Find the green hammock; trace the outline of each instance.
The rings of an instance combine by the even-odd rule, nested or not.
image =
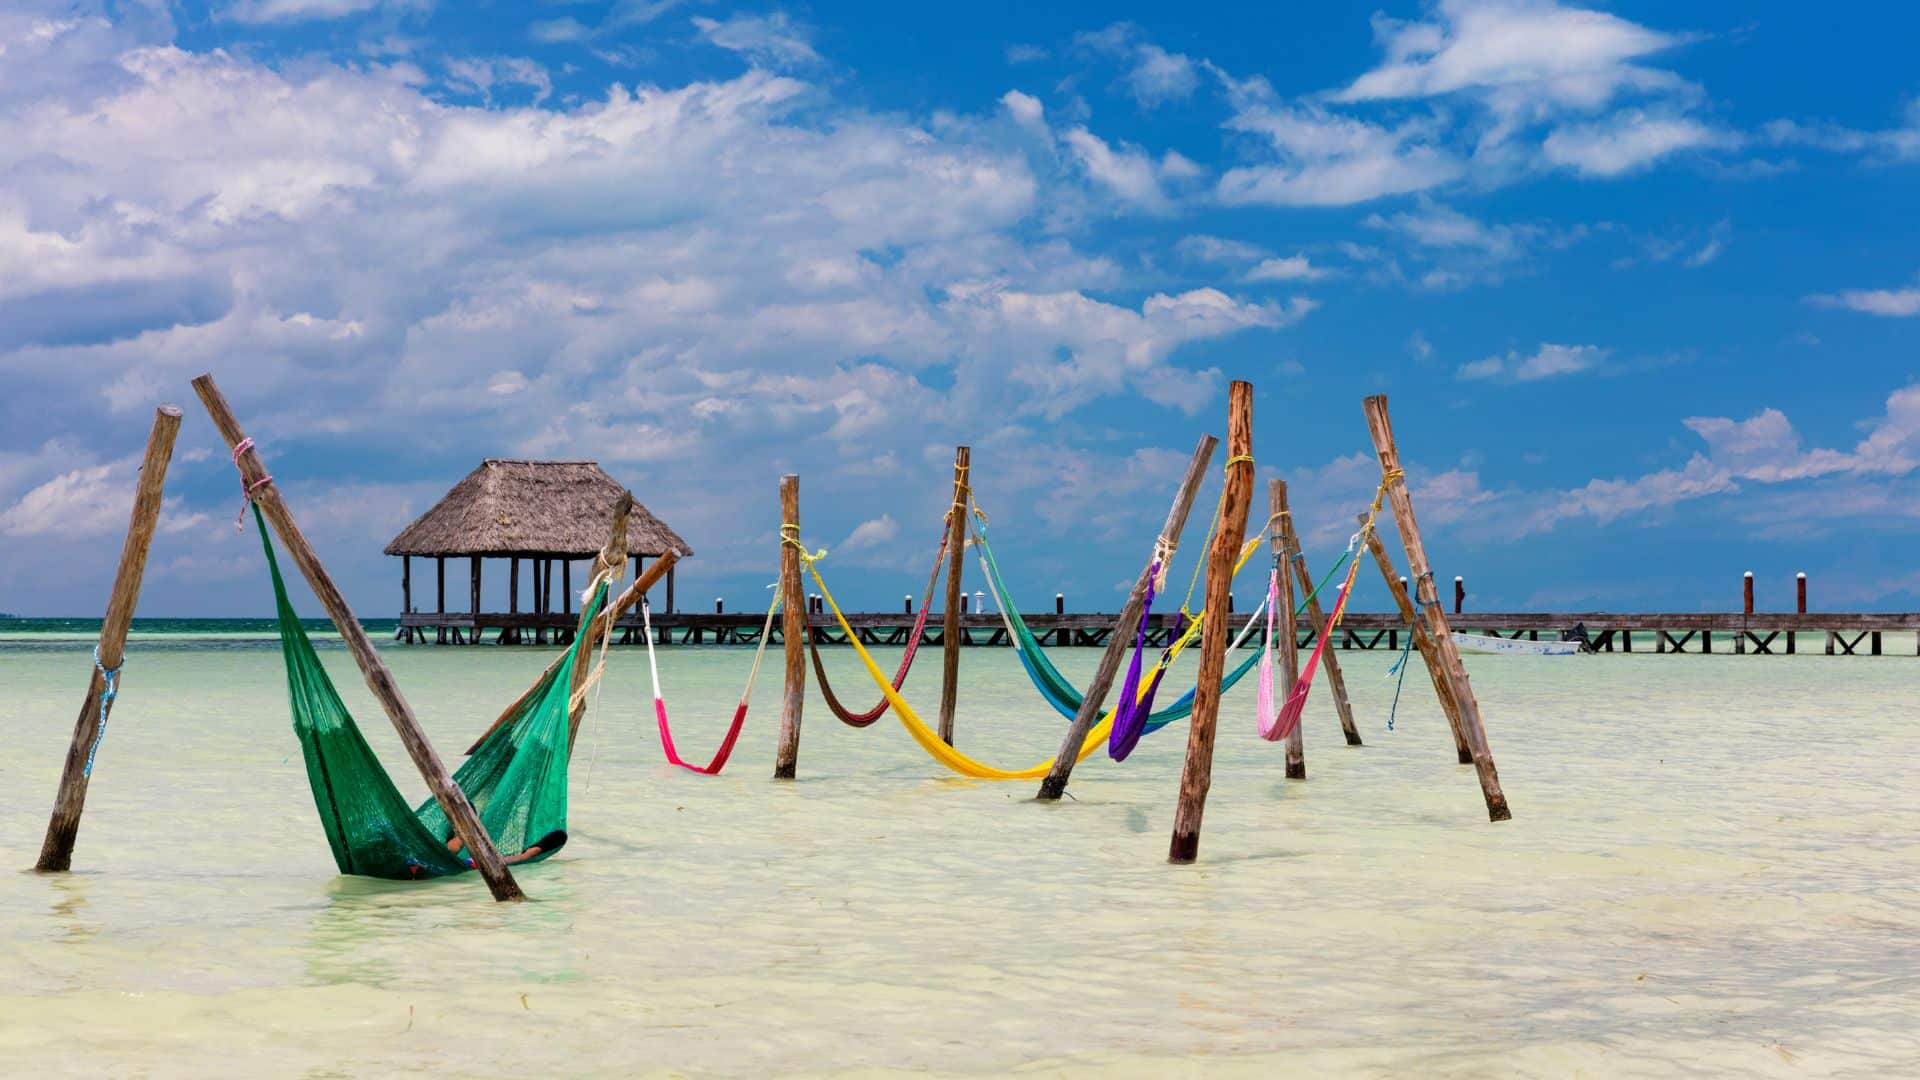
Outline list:
[[[344,874],[408,880],[462,873],[472,866],[446,846],[454,831],[434,798],[412,808],[391,781],[339,697],[291,605],[266,528],[257,506],[254,511],[271,573],[295,732],[301,745],[316,806],[339,870]],[[454,774],[502,856],[510,857],[557,833],[564,843],[568,805],[569,701],[573,670],[592,635],[579,635],[565,657]],[[584,613],[590,619],[607,599],[607,584],[600,585]],[[550,841],[531,862],[548,858],[560,845]]]

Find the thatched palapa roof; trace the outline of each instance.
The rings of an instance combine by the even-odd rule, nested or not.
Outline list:
[[[612,508],[624,488],[594,462],[487,459],[385,547],[386,555],[593,557],[607,541]],[[627,532],[629,555],[657,557],[672,549],[685,558],[693,553],[680,536],[637,501],[632,509]]]

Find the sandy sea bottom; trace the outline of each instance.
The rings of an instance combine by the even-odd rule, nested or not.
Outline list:
[[[1493,825],[1417,670],[1389,733],[1387,652],[1344,656],[1367,746],[1346,748],[1323,693],[1307,711],[1308,781],[1284,781],[1280,749],[1254,737],[1251,686],[1227,697],[1199,865],[1165,863],[1185,725],[1152,737],[1123,767],[1095,758],[1080,769],[1067,804],[1035,805],[1031,786],[946,778],[890,717],[866,732],[843,728],[812,698],[796,783],[771,782],[778,672],[771,668],[731,770],[715,779],[662,765],[639,651],[620,651],[574,766],[571,845],[559,858],[520,874],[532,903],[496,906],[473,877],[410,887],[335,875],[289,726],[278,651],[229,641],[139,644],[97,770],[72,875],[29,873],[89,665],[84,645],[0,645],[0,1058],[9,1074],[306,1076],[440,1069],[498,1075],[876,1073],[1190,1075],[1882,1075],[1920,1072],[1920,846],[1913,812],[1915,659],[1908,641],[1883,658],[1605,656],[1564,661],[1470,658],[1514,820]],[[396,674],[443,751],[463,745],[545,662],[543,649],[389,648]],[[1010,651],[966,653],[958,743],[997,765],[1029,765],[1051,753],[1063,724],[1034,697]],[[661,665],[683,750],[704,757],[732,711],[748,650],[665,650]],[[424,790],[341,651],[326,659],[404,792]],[[870,696],[849,652],[829,656],[849,699]],[[933,712],[937,660],[908,682],[909,697]],[[1061,663],[1082,678],[1096,654],[1074,649]]]

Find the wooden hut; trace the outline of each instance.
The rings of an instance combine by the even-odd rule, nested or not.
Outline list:
[[[573,562],[591,560],[606,542],[611,508],[624,488],[594,462],[487,459],[385,547],[385,554],[402,558],[402,637],[410,641],[432,628],[438,641],[478,640],[485,629],[500,628],[502,641],[518,641],[529,628],[540,642],[571,628],[574,595]],[[673,550],[683,559],[693,552],[673,529],[636,501],[628,525],[628,552],[635,560],[635,575],[647,560]],[[509,561],[509,609],[502,614],[481,611],[483,566],[489,558]],[[411,561],[416,556],[434,560],[436,606],[432,613],[416,612],[411,589]],[[447,611],[446,562],[459,557],[470,561],[469,599],[466,612]],[[530,563],[532,586],[527,609],[521,609],[521,561]],[[674,571],[668,570],[664,610],[674,608]],[[559,608],[554,604],[555,564],[560,568]]]

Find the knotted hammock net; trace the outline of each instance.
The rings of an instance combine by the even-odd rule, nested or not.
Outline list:
[[[254,511],[272,579],[295,733],[300,743],[316,807],[339,870],[344,874],[408,880],[462,873],[472,866],[446,846],[454,831],[435,799],[411,807],[389,777],[340,698],[291,605],[266,526],[257,507]],[[557,832],[564,839],[568,808],[569,715],[572,675],[594,635],[582,634],[508,719],[483,740],[452,777],[468,797],[502,856],[511,857]],[[585,614],[589,622],[606,602],[608,587],[603,581],[594,591]],[[545,860],[560,846],[550,842],[532,861]]]

